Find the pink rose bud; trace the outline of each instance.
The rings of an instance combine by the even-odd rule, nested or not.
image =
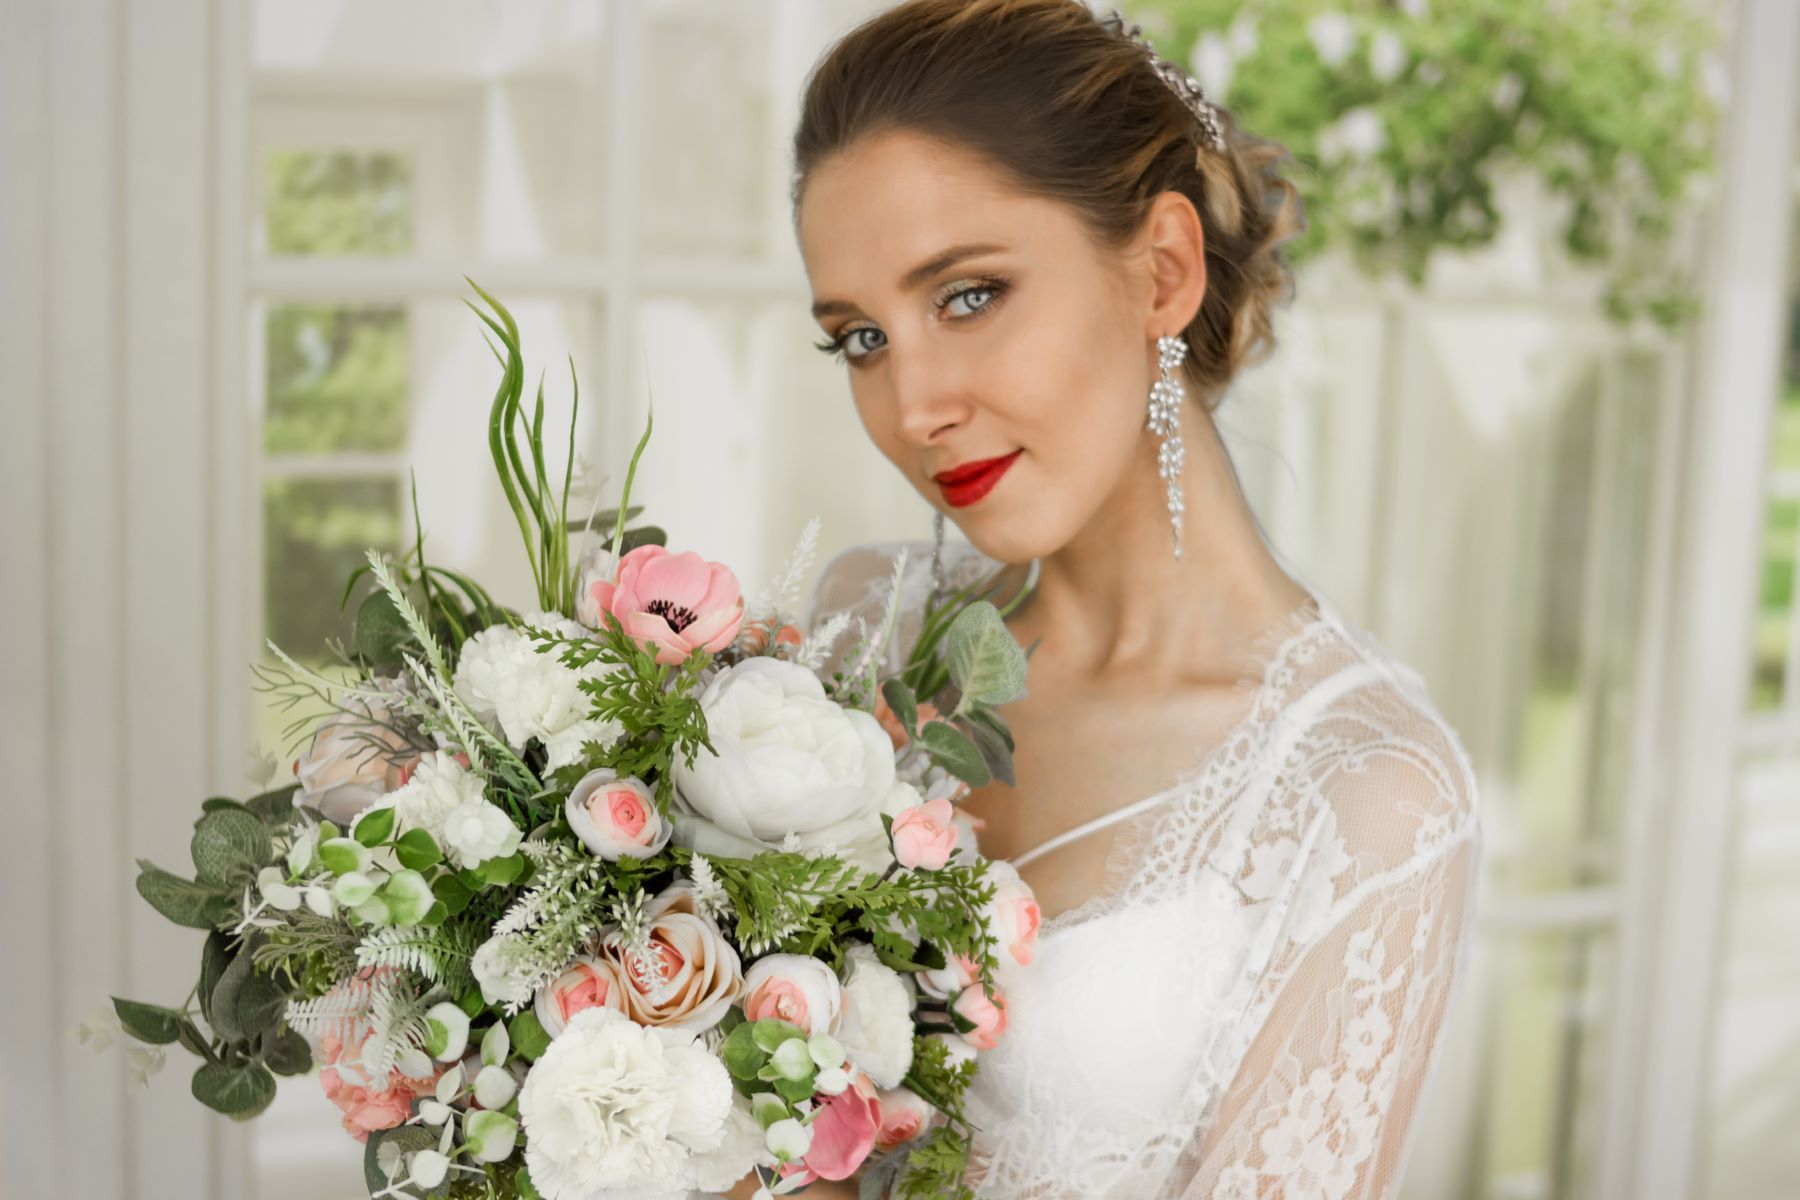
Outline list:
[[[948,800],[940,798],[904,809],[892,821],[892,837],[895,856],[901,866],[910,869],[939,870],[946,864],[957,843],[957,831],[952,808]]]
[[[633,777],[620,777],[612,769],[600,768],[585,774],[571,791],[564,809],[572,831],[595,856],[610,862],[625,857],[648,858],[663,849],[673,832],[672,824],[662,817],[647,786]]]
[[[616,584],[603,578],[590,580],[585,601],[596,614],[609,614],[645,651],[654,650],[658,663],[676,666],[701,649],[715,654],[729,647],[743,623],[745,611],[736,576],[726,565],[709,562],[694,551],[672,554],[663,546],[648,543],[632,550],[619,561]]]
[[[881,1123],[876,1136],[876,1148],[887,1151],[916,1138],[933,1123],[937,1109],[905,1087],[879,1092]]]
[[[983,919],[1003,952],[1020,965],[1028,965],[1033,961],[1035,944],[1041,923],[1041,913],[1033,892],[1010,863],[995,861],[988,864],[987,877],[995,886],[995,896],[983,909]]]
[[[997,990],[991,1001],[981,986],[977,984],[962,990],[951,1004],[951,1011],[957,1019],[957,1027],[963,1038],[979,1050],[993,1050],[1006,1029],[1008,1021],[1004,999]]]

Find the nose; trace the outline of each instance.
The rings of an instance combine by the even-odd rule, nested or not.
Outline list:
[[[890,377],[893,388],[897,434],[908,444],[925,447],[941,440],[959,425],[966,422],[973,408],[966,372],[955,356],[942,349],[923,348],[906,355],[893,354],[890,359]]]

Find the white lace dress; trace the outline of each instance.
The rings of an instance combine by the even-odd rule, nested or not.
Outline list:
[[[1397,1190],[1422,1086],[1430,1073],[1471,942],[1481,840],[1474,775],[1461,742],[1432,706],[1422,680],[1316,594],[1260,647],[1239,724],[1169,788],[1014,859],[1020,865],[1076,837],[1109,837],[1109,885],[1103,894],[1044,922],[1033,965],[1001,975],[1010,1026],[998,1049],[985,1054],[968,1105],[977,1133],[972,1176],[981,1197],[1367,1198]],[[814,593],[809,625],[845,608],[878,621],[900,543],[856,546],[828,564]],[[914,640],[930,581],[930,542],[908,542],[899,631],[890,646],[890,670]],[[1001,565],[958,541],[945,545],[945,581],[952,589]]]

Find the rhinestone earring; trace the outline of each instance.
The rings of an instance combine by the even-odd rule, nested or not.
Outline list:
[[[1185,391],[1174,372],[1188,354],[1188,345],[1181,335],[1161,336],[1157,342],[1161,376],[1150,389],[1148,428],[1162,437],[1158,457],[1159,475],[1165,482],[1176,560],[1182,557],[1181,537],[1184,502],[1181,481],[1183,446],[1180,434],[1179,414]]]

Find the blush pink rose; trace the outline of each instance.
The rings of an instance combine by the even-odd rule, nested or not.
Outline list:
[[[745,611],[738,581],[729,567],[708,561],[693,551],[672,554],[663,546],[647,543],[628,552],[619,563],[616,584],[599,578],[588,584],[593,605],[598,614],[611,614],[646,652],[654,647],[659,664],[678,665],[699,649],[717,653],[729,646],[743,623]]]
[[[408,1119],[414,1099],[433,1094],[442,1066],[427,1077],[410,1077],[393,1070],[385,1080],[372,1080],[362,1061],[363,1046],[372,1032],[366,1022],[357,1022],[353,1030],[329,1029],[322,1035],[319,1056],[321,1085],[327,1098],[341,1109],[343,1129],[359,1142],[365,1142],[370,1132],[398,1127]]]
[[[997,990],[991,1000],[979,983],[963,989],[951,1003],[950,1008],[961,1036],[978,1050],[994,1050],[1007,1027],[1008,1021],[1004,998]]]
[[[948,800],[940,798],[904,809],[893,818],[891,833],[895,856],[901,866],[910,869],[940,870],[944,866],[957,845],[958,833],[954,821],[953,809]]]
[[[772,954],[760,959],[745,973],[741,1006],[747,1020],[777,1019],[796,1026],[810,1034],[831,1032],[837,1028],[843,1005],[842,988],[837,976],[823,962],[806,955]]]
[[[583,956],[537,992],[534,1007],[535,1014],[545,1031],[553,1038],[559,1035],[576,1013],[592,1007],[602,1007],[625,1013],[625,1002],[618,968],[612,961]]]
[[[674,826],[663,818],[648,787],[634,777],[622,777],[607,767],[588,772],[578,781],[565,802],[565,814],[574,833],[593,855],[607,861],[618,861],[621,857],[647,858],[665,848]]]
[[[1033,961],[1035,944],[1041,924],[1041,913],[1033,892],[1010,863],[990,862],[986,876],[995,886],[995,896],[983,909],[983,919],[1002,951],[1020,965],[1028,965]]]
[[[972,958],[966,955],[955,955],[941,968],[920,971],[914,976],[920,988],[925,994],[940,999],[946,999],[975,984],[979,976],[979,968]]]
[[[877,1149],[887,1151],[916,1138],[934,1122],[938,1110],[906,1087],[881,1091],[878,1095],[880,1122],[875,1144]]]
[[[882,1110],[875,1086],[863,1073],[857,1071],[850,1086],[837,1095],[825,1099],[812,1123],[812,1142],[806,1154],[798,1164],[788,1164],[781,1173],[784,1179],[792,1175],[803,1176],[800,1183],[807,1184],[821,1178],[835,1181],[849,1178],[873,1151],[882,1122]]]

